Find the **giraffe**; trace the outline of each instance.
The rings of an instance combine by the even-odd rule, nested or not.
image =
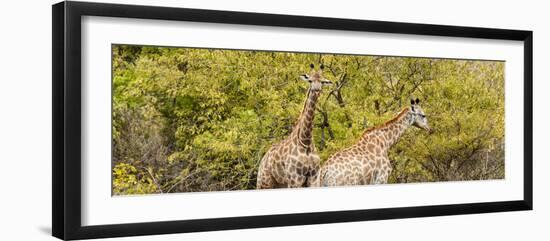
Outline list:
[[[417,97],[416,101],[411,99],[411,106],[406,107],[397,115],[392,119],[379,126],[367,129],[359,140],[352,146],[330,156],[321,168],[318,174],[312,184],[312,186],[329,186],[352,185],[381,184],[386,184],[392,169],[388,154],[389,149],[396,144],[401,136],[411,125],[425,130],[431,132],[425,115],[423,110],[419,104],[420,100]]]
[[[310,66],[311,70],[310,74],[305,74],[300,76],[301,79],[310,83],[307,93],[307,97],[302,111],[290,135],[286,138],[278,143],[272,145],[261,160],[259,165],[257,181],[257,189],[278,188],[289,187],[287,188],[303,187],[313,180],[310,178],[316,174],[320,166],[320,159],[315,149],[312,133],[313,123],[316,104],[321,92],[323,86],[332,84],[332,82],[324,78],[323,73],[324,66],[322,64],[317,72],[313,63]]]

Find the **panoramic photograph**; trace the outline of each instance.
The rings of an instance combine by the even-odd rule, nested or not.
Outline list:
[[[292,188],[326,188],[341,186],[444,182],[505,179],[504,61],[391,56],[219,49],[112,44],[112,195],[131,195]]]

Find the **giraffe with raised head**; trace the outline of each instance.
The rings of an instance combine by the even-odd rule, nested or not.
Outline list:
[[[321,168],[312,185],[317,186],[367,185],[368,184],[386,184],[392,169],[388,156],[388,152],[391,147],[396,144],[401,136],[411,125],[431,132],[423,110],[419,104],[419,98],[415,100],[411,100],[411,105],[404,109],[392,119],[378,126],[366,130],[358,141],[354,145],[332,155],[327,160]]]
[[[277,143],[272,145],[261,160],[259,166],[257,180],[257,189],[306,187],[312,180],[312,177],[316,175],[320,166],[320,159],[315,149],[312,133],[313,123],[316,105],[323,86],[332,84],[332,82],[324,78],[323,73],[323,64],[317,72],[311,63],[311,73],[302,75],[299,77],[310,84],[307,93],[307,97],[302,111],[291,133],[288,137]]]

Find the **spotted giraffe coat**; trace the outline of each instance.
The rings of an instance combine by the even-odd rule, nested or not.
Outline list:
[[[389,148],[397,142],[406,129],[417,121],[416,115],[421,115],[425,120],[425,116],[418,105],[416,112],[413,107],[408,107],[403,110],[393,119],[377,127],[366,130],[360,140],[350,147],[334,154],[328,158],[321,168],[318,175],[312,185],[315,186],[331,186],[354,185],[379,184],[387,183],[392,167],[388,155]],[[427,129],[427,123],[424,119],[425,125],[421,127]]]
[[[292,133],[286,138],[280,142],[273,145],[266,153],[260,162],[257,180],[257,189],[276,188],[281,188],[286,187],[291,188],[308,186],[316,175],[320,167],[320,159],[316,151],[313,140],[312,131],[316,104],[321,92],[321,86],[331,82],[323,78],[321,71],[317,72],[313,72],[311,76],[305,75],[303,78],[311,83],[303,109],[297,123],[294,127]]]

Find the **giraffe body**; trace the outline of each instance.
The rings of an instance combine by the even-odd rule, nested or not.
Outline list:
[[[282,188],[286,187],[291,188],[308,186],[312,179],[317,173],[320,167],[320,159],[316,152],[313,140],[312,131],[316,104],[321,92],[321,86],[332,83],[322,77],[322,70],[314,71],[311,64],[312,71],[312,75],[303,75],[302,79],[308,81],[310,85],[304,107],[300,116],[290,135],[278,143],[272,145],[261,160],[258,171],[257,184],[257,189],[278,188]]]
[[[307,185],[309,177],[315,176],[320,166],[320,158],[316,153],[312,152],[307,155],[307,148],[300,147],[297,143],[292,143],[292,139],[286,139],[279,143],[272,146],[264,156],[261,161],[259,169],[257,187],[258,189],[275,188],[300,187],[308,186]]]
[[[418,104],[419,100],[411,102],[411,106],[404,109],[393,119],[377,127],[366,130],[360,140],[350,147],[345,149],[330,156],[321,168],[312,186],[331,186],[354,185],[381,184],[387,183],[389,175],[391,174],[392,168],[388,153],[389,149],[397,142],[406,129],[412,125],[429,130],[424,113]]]

